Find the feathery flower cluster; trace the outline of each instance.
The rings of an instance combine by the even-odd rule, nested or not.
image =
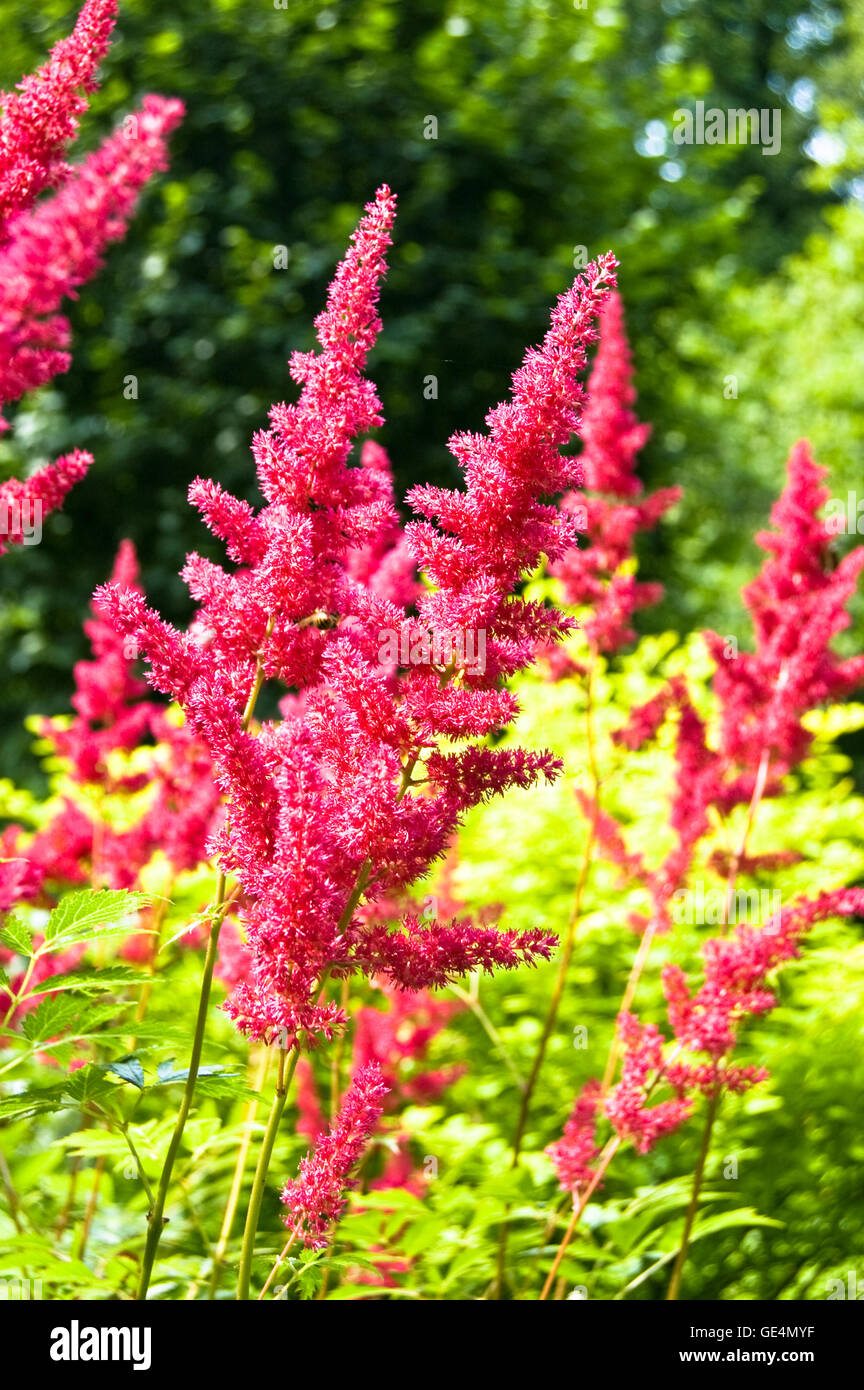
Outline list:
[[[55,44],[47,63],[33,75],[21,79],[17,92],[0,94],[0,228],[11,214],[30,204],[43,187],[60,182],[70,172],[61,159],[66,145],[77,136],[78,118],[88,106],[84,93],[95,91],[97,67],[107,53],[116,12],[116,0],[85,0],[71,36]]]
[[[580,1094],[560,1140],[547,1148],[563,1189],[574,1191],[591,1180],[599,1150],[596,1141],[597,1124],[605,1117],[616,1134],[643,1154],[690,1117],[695,1097],[726,1091],[740,1095],[769,1076],[765,1067],[736,1065],[731,1061],[743,1023],[772,1009],[777,1001],[769,982],[771,973],[799,955],[803,938],[815,922],[837,917],[864,914],[864,889],[847,887],[797,901],[783,911],[783,919],[763,927],[742,925],[728,936],[708,939],[702,947],[703,977],[699,988],[692,994],[684,971],[673,963],[664,967],[662,979],[672,1037],[667,1041],[654,1024],[642,1024],[631,1012],[618,1015],[618,1032],[622,1054],[621,1079],[604,1097],[596,1080],[590,1080]],[[673,1091],[672,1098],[648,1104],[660,1084]]]
[[[637,856],[628,855],[625,840],[613,818],[604,816],[601,838],[610,858],[647,889],[652,903],[651,917],[635,916],[632,925],[668,927],[670,897],[685,883],[697,845],[708,830],[712,809],[722,815],[751,799],[760,784],[759,796],[774,797],[782,791],[784,776],[806,755],[811,739],[801,720],[806,712],[826,700],[842,697],[864,682],[864,656],[842,660],[831,649],[831,638],[848,624],[847,604],[864,561],[864,547],[856,547],[834,569],[829,550],[831,536],[819,513],[829,493],[820,483],[825,471],[813,462],[808,446],[800,442],[790,453],[787,484],[771,515],[779,531],[759,534],[759,542],[770,555],[757,579],[743,591],[754,622],[756,653],[730,653],[724,639],[710,632],[703,635],[715,662],[713,689],[718,713],[716,747],[710,745],[707,727],[692,705],[684,678],[674,677],[652,699],[631,711],[627,724],[612,736],[619,745],[634,751],[653,738],[671,713],[677,714],[676,743],[677,776],[669,817],[677,842],[659,869],[649,872]],[[583,809],[593,804],[583,795]]]
[[[0,251],[0,404],[12,401],[69,368],[69,320],[56,312],[62,299],[71,295],[98,271],[106,244],[123,236],[141,188],[153,174],[167,167],[166,137],[179,121],[183,110],[181,102],[148,95],[137,112],[125,118],[123,126],[72,172],[60,190],[31,210],[17,214],[5,226],[5,242]]]
[[[39,721],[38,729],[67,767],[67,776],[87,793],[80,799],[65,794],[61,808],[27,841],[17,826],[9,827],[2,838],[6,862],[0,862],[0,907],[7,909],[19,901],[53,893],[65,887],[95,882],[114,888],[135,886],[141,870],[159,850],[177,874],[206,862],[208,838],[222,817],[221,802],[206,752],[185,725],[178,726],[163,706],[142,697],[148,687],[133,675],[133,654],[114,630],[97,617],[84,623],[96,659],[75,664],[74,718]],[[98,810],[98,797],[147,793],[131,824],[116,829]],[[123,541],[116,559],[111,580],[124,592],[140,593],[137,583],[138,565],[132,542]],[[147,747],[146,766],[139,753],[131,772],[123,755]]]
[[[654,1024],[642,1025],[632,1014],[622,1013],[618,1019],[618,1035],[623,1047],[623,1057],[620,1082],[611,1090],[604,1103],[603,1112],[620,1138],[630,1140],[638,1152],[645,1153],[663,1136],[674,1131],[690,1114],[690,1104],[682,1098],[664,1101],[651,1105],[646,1104],[652,1085],[663,1070],[663,1038]]]
[[[573,541],[573,530],[542,500],[578,480],[577,465],[558,451],[578,425],[579,382],[599,310],[614,279],[614,259],[603,256],[558,300],[546,338],[514,376],[512,401],[490,412],[488,436],[456,436],[450,446],[465,468],[466,490],[415,489],[410,500],[429,519],[407,527],[410,556],[433,584],[418,596],[399,534],[383,455],[367,451],[360,467],[348,462],[354,437],[381,423],[380,404],[362,370],[380,325],[376,307],[396,201],[385,186],[366,209],[316,325],[321,352],[292,355],[290,372],[303,388],[297,405],[277,405],[252,445],[266,506],[258,513],[208,480],[192,484],[191,497],[238,567],[232,574],[192,554],[183,573],[200,608],[187,634],[169,627],[135,594],[107,586],[96,595],[100,611],[147,654],[153,684],[180,700],[190,726],[206,745],[228,805],[225,827],[213,845],[219,864],[240,882],[251,969],[226,1006],[240,1028],[253,1038],[329,1036],[345,1019],[337,1004],[317,1001],[322,979],[359,969],[413,989],[442,984],[467,970],[511,966],[549,956],[553,938],[538,930],[516,935],[457,921],[408,921],[394,931],[366,925],[357,907],[410,885],[443,852],[464,810],[507,788],[557,776],[561,764],[549,754],[487,748],[472,742],[509,723],[517,707],[502,678],[533,660],[538,642],[562,634],[570,624],[561,614],[513,596],[516,581],[545,553],[555,558]],[[485,631],[487,656],[482,673],[453,660],[446,669],[381,660],[381,633],[405,628],[415,637],[446,637],[456,652],[468,632]],[[289,688],[281,722],[249,731],[250,698],[261,678],[276,679]],[[443,752],[441,741],[469,746]],[[416,597],[415,617],[403,604]]]
[[[462,1065],[430,1070],[418,1069],[436,1036],[463,1006],[459,1001],[441,1000],[426,991],[413,992],[381,985],[387,1008],[364,1004],[356,1012],[350,1071],[352,1077],[373,1063],[379,1068],[388,1093],[382,1113],[399,1112],[405,1105],[430,1103],[464,1072]],[[423,1175],[416,1168],[411,1152],[410,1134],[390,1129],[387,1135],[388,1158],[381,1173],[370,1184],[372,1188],[406,1187],[419,1194],[425,1185]],[[298,1131],[315,1141],[328,1127],[318,1097],[312,1063],[304,1057],[297,1064]]]
[[[601,1093],[600,1082],[591,1077],[577,1096],[572,1112],[565,1123],[562,1138],[547,1147],[545,1151],[555,1167],[561,1188],[575,1194],[580,1186],[590,1181],[593,1174],[592,1164],[600,1152],[595,1141],[595,1136]]]
[[[721,705],[720,749],[728,765],[739,767],[739,778],[730,791],[740,799],[748,799],[763,753],[770,755],[773,786],[806,755],[811,738],[800,722],[803,714],[826,700],[841,698],[864,682],[864,655],[842,661],[830,648],[832,638],[849,625],[847,606],[864,563],[864,546],[855,547],[835,567],[830,549],[832,534],[819,513],[830,495],[822,481],[828,471],[815,463],[806,440],[797,442],[789,456],[787,485],[771,514],[776,531],[759,533],[756,540],[769,556],[756,580],[743,591],[752,619],[757,650],[727,658],[723,638],[711,631],[704,636],[716,664],[715,689]]]
[[[182,115],[182,103],[147,95],[137,113],[126,117],[122,128],[78,167],[63,163],[64,148],[77,134],[78,118],[87,105],[85,93],[94,90],[96,67],[107,52],[117,0],[86,0],[72,35],[55,46],[48,62],[33,76],[24,78],[16,92],[2,95],[3,112],[0,121],[0,407],[41,386],[69,366],[69,322],[57,312],[63,298],[71,296],[98,271],[105,246],[123,235],[141,189],[154,173],[166,167],[166,138]],[[78,449],[21,481],[12,479],[0,485],[0,555],[11,543],[20,543],[32,525],[61,504],[70,487],[84,475],[93,457]],[[58,191],[33,205],[38,193],[53,185]],[[0,413],[0,433],[9,427]]]
[[[803,898],[784,909],[781,919],[759,928],[743,924],[727,936],[708,939],[703,946],[703,981],[695,995],[689,992],[684,972],[677,965],[666,965],[662,976],[669,1017],[677,1041],[690,1052],[705,1052],[715,1065],[734,1047],[738,1026],[746,1016],[763,1014],[775,1007],[776,999],[766,982],[770,972],[799,955],[802,938],[815,922],[834,917],[860,914],[864,908],[864,889],[848,888],[829,891],[816,898]],[[721,1071],[717,1080],[725,1080]]]
[[[380,1117],[387,1092],[379,1067],[373,1062],[356,1073],[328,1134],[319,1139],[312,1153],[301,1160],[299,1177],[284,1186],[280,1198],[289,1211],[284,1223],[307,1247],[318,1249],[326,1247],[332,1227],[340,1220],[345,1207],[346,1193],[357,1183],[350,1173],[361,1158]]]
[[[780,794],[784,774],[804,757],[810,742],[801,717],[819,702],[845,694],[864,680],[864,657],[842,661],[830,648],[831,638],[848,623],[846,607],[864,560],[864,548],[858,548],[832,570],[828,549],[830,536],[818,513],[828,496],[806,444],[792,449],[787,485],[771,516],[778,530],[758,538],[770,557],[757,579],[744,592],[756,632],[757,653],[728,659],[721,638],[707,634],[717,666],[713,689],[719,714],[718,747],[709,747],[706,726],[691,703],[684,678],[674,677],[653,699],[635,710],[615,740],[632,751],[654,737],[670,713],[677,712],[676,751],[677,773],[669,820],[677,841],[658,869],[650,870],[640,855],[629,853],[621,825],[582,793],[582,810],[596,812],[597,841],[626,878],[640,883],[651,899],[651,915],[632,921],[640,929],[669,927],[671,894],[687,880],[698,844],[710,831],[709,812],[724,814],[740,803]],[[672,1037],[670,1054],[664,1059],[664,1040],[656,1026],[623,1012],[617,1021],[622,1064],[620,1081],[593,1108],[594,1089],[582,1095],[563,1139],[549,1151],[565,1187],[574,1189],[589,1179],[597,1120],[604,1116],[618,1136],[643,1152],[686,1120],[696,1096],[745,1091],[768,1076],[764,1068],[736,1065],[732,1059],[742,1023],[775,1007],[770,974],[798,955],[803,938],[816,920],[864,913],[864,888],[842,888],[784,905],[782,914],[761,927],[748,924],[703,943],[703,980],[693,992],[680,965],[667,964],[662,979]],[[737,854],[714,852],[708,863],[732,885],[736,876],[797,860],[797,853],[747,855],[745,840]],[[660,1083],[673,1091],[673,1098],[648,1104]]]
[[[576,520],[577,529],[587,535],[587,545],[571,547],[550,569],[561,580],[566,603],[591,606],[583,630],[590,645],[598,651],[614,652],[633,639],[632,616],[637,609],[658,602],[663,593],[660,584],[637,582],[632,571],[634,538],[639,531],[652,528],[681,496],[681,488],[664,488],[642,498],[642,485],[636,473],[636,460],[650,433],[650,426],[639,423],[631,408],[636,395],[620,297],[617,293],[609,296],[601,316],[600,344],[588,383],[588,397],[581,430],[584,447],[579,459],[583,473],[583,489],[569,492],[561,502],[562,510]],[[568,668],[564,657],[553,649],[549,657],[555,674],[564,674]]]

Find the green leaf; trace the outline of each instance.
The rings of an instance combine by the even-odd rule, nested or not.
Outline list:
[[[155,980],[149,973],[137,971],[128,967],[111,965],[103,970],[89,971],[75,971],[49,977],[30,988],[26,997],[52,992],[71,990],[86,993],[123,986],[134,986]]]
[[[82,1105],[116,1090],[114,1083],[109,1080],[105,1073],[111,1069],[92,1063],[72,1073],[64,1085],[64,1089],[72,1100]]]
[[[54,1112],[63,1108],[67,1103],[63,1097],[63,1085],[25,1092],[0,1100],[0,1120],[23,1117],[45,1112]]]
[[[174,1065],[174,1058],[160,1062],[157,1068],[158,1084],[168,1084],[179,1081],[185,1081],[189,1073],[189,1067],[177,1069]],[[218,1065],[207,1065],[199,1067],[198,1078],[210,1076],[223,1075],[235,1076],[239,1073],[226,1073],[224,1068]]]
[[[206,1075],[203,1068],[196,1083],[196,1095],[217,1099],[224,1099],[251,1098],[256,1094],[248,1085],[244,1077],[238,1073],[228,1073],[216,1075]]]
[[[44,999],[35,1010],[24,1015],[21,1025],[22,1031],[27,1040],[34,1044],[62,1035],[81,1011],[81,1003],[72,996],[61,994]]]
[[[30,958],[35,954],[33,944],[32,932],[28,926],[17,917],[7,917],[0,932],[0,943],[17,954]]]
[[[748,1207],[728,1212],[713,1214],[696,1223],[691,1239],[691,1243],[717,1231],[742,1226],[783,1228],[785,1222],[762,1215],[752,1208]]]
[[[54,951],[97,937],[101,938],[126,934],[133,925],[130,918],[151,899],[146,894],[121,890],[101,890],[97,892],[83,890],[66,896],[51,914],[45,929],[45,942],[44,949]]]
[[[105,1068],[140,1090],[145,1089],[145,1082],[142,1064],[137,1056],[132,1055],[111,1063]]]

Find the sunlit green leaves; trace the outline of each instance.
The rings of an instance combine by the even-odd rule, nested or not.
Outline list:
[[[92,940],[128,934],[134,922],[134,915],[150,900],[146,894],[122,890],[103,890],[96,892],[84,890],[66,895],[50,915],[44,930],[45,949],[52,951],[64,950],[73,945]]]

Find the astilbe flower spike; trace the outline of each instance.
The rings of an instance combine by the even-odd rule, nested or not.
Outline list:
[[[77,136],[78,118],[88,106],[85,93],[94,91],[97,66],[108,51],[118,0],[85,0],[71,36],[56,43],[46,64],[33,75],[22,79],[16,92],[0,94],[0,242],[4,223],[11,214],[29,205],[44,186],[61,181],[69,172],[61,158],[66,145]]]
[[[789,456],[787,485],[771,514],[776,531],[760,532],[756,541],[769,555],[759,576],[743,592],[753,623],[756,651],[729,658],[722,638],[711,631],[704,636],[716,664],[715,688],[722,705],[720,746],[728,763],[739,769],[739,780],[731,783],[728,797],[748,798],[762,754],[770,754],[774,785],[807,754],[811,737],[801,724],[802,715],[819,703],[844,696],[864,682],[864,655],[842,660],[830,648],[832,638],[849,625],[846,608],[864,564],[864,547],[858,545],[835,566],[831,552],[832,533],[819,512],[830,495],[822,481],[828,471],[816,464],[806,441],[797,442]]]
[[[207,841],[223,815],[207,752],[188,727],[177,723],[163,705],[144,697],[148,688],[134,673],[134,650],[98,615],[84,623],[94,658],[75,664],[74,717],[38,721],[37,729],[63,763],[72,789],[82,789],[80,800],[65,791],[61,805],[29,840],[12,825],[3,836],[6,862],[0,862],[0,905],[4,910],[24,899],[51,898],[64,888],[95,882],[115,889],[135,886],[140,872],[159,851],[175,875],[207,863]],[[121,593],[139,594],[137,557],[131,541],[121,542],[111,579]],[[99,802],[105,795],[137,794],[144,799],[134,817],[118,829],[100,816]],[[131,771],[126,758],[137,754]]]
[[[669,907],[673,895],[685,884],[698,844],[707,832],[712,814],[724,816],[740,804],[781,794],[787,773],[805,758],[812,739],[803,722],[805,713],[827,700],[841,698],[864,683],[864,656],[843,659],[831,649],[832,638],[849,624],[847,606],[864,563],[864,547],[854,548],[836,567],[829,549],[833,535],[819,513],[829,494],[821,482],[826,471],[814,463],[808,446],[802,441],[790,453],[787,484],[771,515],[777,531],[760,533],[756,540],[770,554],[759,576],[742,592],[753,619],[756,650],[752,653],[729,651],[727,640],[710,631],[703,635],[715,663],[713,687],[717,717],[711,730],[693,707],[684,678],[676,675],[648,702],[631,710],[627,723],[612,735],[616,744],[634,751],[655,737],[668,716],[676,716],[676,782],[668,817],[677,841],[663,863],[652,872],[628,851],[612,820],[606,819],[603,837],[611,858],[649,892],[651,915],[633,918],[637,928],[670,926]],[[726,855],[726,873],[745,871],[748,861],[746,854]]]
[[[312,1153],[301,1160],[299,1177],[282,1188],[281,1199],[289,1211],[284,1224],[309,1248],[320,1249],[326,1246],[332,1229],[342,1216],[346,1202],[346,1193],[357,1183],[351,1174],[361,1157],[382,1113],[384,1099],[388,1091],[377,1063],[371,1062],[356,1073],[329,1132],[318,1140]]]
[[[600,1083],[592,1077],[578,1094],[572,1111],[565,1124],[562,1138],[547,1147],[545,1151],[555,1167],[562,1189],[575,1194],[581,1186],[590,1181],[593,1174],[592,1164],[599,1154],[595,1139],[601,1093]]]
[[[661,978],[672,1037],[667,1041],[654,1023],[643,1024],[631,1012],[620,1013],[617,1024],[622,1056],[621,1078],[604,1097],[596,1080],[589,1081],[579,1096],[562,1138],[545,1150],[556,1168],[562,1188],[573,1191],[592,1180],[597,1156],[596,1129],[601,1119],[608,1121],[619,1140],[629,1141],[643,1154],[690,1117],[696,1097],[743,1093],[768,1078],[768,1069],[755,1065],[739,1065],[732,1061],[744,1023],[775,1008],[776,1000],[770,978],[777,969],[799,956],[802,942],[814,923],[836,917],[864,915],[864,888],[841,888],[810,898],[802,897],[783,910],[782,919],[761,927],[744,924],[726,937],[709,938],[702,947],[703,976],[701,985],[692,993],[685,973],[678,964],[666,964]],[[660,1084],[673,1091],[672,1098],[649,1103]]]
[[[0,404],[12,401],[69,368],[69,320],[56,312],[63,298],[70,297],[99,270],[106,245],[122,237],[142,187],[157,172],[167,167],[166,139],[183,114],[182,102],[146,95],[139,110],[126,118],[121,128],[73,171],[60,189],[31,210],[17,214],[6,224],[6,242],[0,253]]]
[[[490,412],[488,436],[457,436],[450,444],[465,469],[466,490],[414,489],[411,500],[430,520],[408,526],[409,553],[432,586],[419,595],[398,536],[385,458],[367,450],[360,468],[349,461],[353,439],[381,422],[380,403],[362,371],[379,326],[377,302],[396,201],[383,186],[361,220],[316,324],[320,353],[293,354],[290,371],[303,388],[296,404],[273,407],[270,429],[254,436],[253,451],[266,504],[259,513],[206,479],[195,482],[189,494],[238,567],[232,573],[192,555],[183,573],[200,608],[188,632],[180,634],[147,608],[138,595],[108,587],[96,594],[100,611],[146,653],[153,683],[180,701],[190,726],[206,745],[226,801],[227,823],[212,845],[220,867],[240,881],[251,971],[228,1000],[227,1010],[249,1037],[312,1042],[345,1022],[339,1006],[316,1000],[323,977],[361,970],[409,988],[439,985],[470,969],[506,967],[549,955],[553,939],[543,932],[505,933],[463,922],[408,920],[393,931],[365,924],[358,905],[399,891],[419,877],[444,852],[463,812],[492,794],[559,775],[560,763],[549,754],[487,748],[474,742],[512,720],[517,705],[502,679],[534,659],[537,643],[568,630],[567,618],[512,594],[520,575],[573,542],[573,531],[554,508],[539,501],[578,480],[578,466],[557,451],[578,426],[581,372],[597,314],[614,279],[614,259],[603,256],[558,301],[546,339],[514,377],[512,401]],[[243,710],[262,675],[288,686],[283,722],[248,730]],[[468,660],[469,638],[483,632],[484,661]],[[417,598],[413,617],[403,604]]]
[[[147,95],[139,111],[125,119],[122,129],[79,166],[67,166],[62,157],[66,146],[75,137],[88,92],[95,90],[97,66],[108,49],[117,0],[86,0],[72,35],[56,45],[47,64],[33,76],[24,78],[16,92],[3,94],[0,121],[0,408],[69,368],[69,322],[58,311],[62,298],[71,296],[98,271],[105,247],[123,235],[141,188],[155,172],[166,167],[166,138],[182,115],[182,103]],[[92,464],[92,455],[78,449],[20,481],[12,479],[0,484],[0,551],[35,534],[44,516],[61,505],[70,488]],[[37,202],[37,195],[52,186],[58,191]],[[0,413],[0,433],[9,428],[8,421]]]
[[[637,609],[659,601],[663,589],[658,583],[637,583],[632,572],[634,538],[639,531],[652,528],[681,495],[680,487],[665,488],[643,497],[643,486],[636,472],[636,460],[650,433],[650,426],[638,422],[632,408],[636,394],[620,295],[610,294],[601,314],[600,344],[588,383],[588,395],[581,431],[584,447],[579,459],[583,474],[582,488],[568,493],[562,501],[562,510],[573,518],[578,530],[586,534],[586,544],[572,546],[550,568],[561,581],[565,602],[590,607],[584,622],[585,637],[594,649],[612,653],[633,639],[632,616]],[[550,655],[553,671],[563,675],[569,666],[553,649]]]
[[[709,812],[724,813],[749,800],[748,830],[761,798],[780,795],[784,775],[805,756],[811,739],[802,722],[807,711],[826,700],[846,694],[864,681],[864,658],[838,658],[829,643],[849,623],[846,608],[864,559],[862,546],[833,568],[828,550],[831,535],[819,514],[828,494],[807,446],[799,443],[791,453],[787,486],[771,515],[777,530],[758,537],[770,558],[744,595],[754,619],[757,652],[730,660],[720,637],[707,635],[717,666],[713,687],[718,712],[717,747],[710,747],[707,727],[693,708],[684,678],[675,677],[652,699],[634,711],[616,741],[633,750],[655,736],[670,712],[677,712],[677,780],[669,818],[678,842],[658,870],[648,870],[641,856],[629,854],[620,826],[608,815],[602,823],[601,844],[624,875],[645,886],[652,900],[652,917],[640,925],[669,926],[669,899],[674,886],[686,882],[698,843],[710,832]],[[702,982],[693,990],[679,964],[666,964],[662,979],[672,1037],[667,1054],[658,1028],[622,1011],[618,1021],[621,1079],[603,1098],[599,1110],[621,1140],[630,1140],[642,1153],[687,1118],[696,1096],[745,1091],[768,1076],[764,1068],[733,1061],[743,1023],[774,1008],[773,972],[798,956],[803,939],[816,921],[864,913],[864,889],[840,887],[813,898],[799,898],[760,927],[748,923],[704,942]],[[712,852],[708,863],[725,877],[727,898],[738,874],[797,861],[797,852],[749,854],[746,833],[734,852]],[[575,1129],[574,1170],[582,1183],[590,1176],[579,1164],[580,1143],[588,1153],[593,1132],[584,1106]],[[648,1105],[659,1084],[672,1089],[675,1098]],[[558,1147],[550,1154],[558,1167]]]

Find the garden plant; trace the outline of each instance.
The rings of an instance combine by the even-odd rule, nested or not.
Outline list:
[[[316,347],[291,353],[286,395],[250,435],[249,501],[225,487],[216,456],[197,459],[188,499],[203,521],[202,551],[174,557],[191,601],[185,624],[161,617],[131,539],[104,549],[104,577],[83,623],[91,653],[68,673],[68,713],[28,719],[43,789],[0,780],[0,1272],[58,1299],[183,1301],[827,1299],[846,1287],[864,1227],[860,1196],[860,991],[864,976],[864,809],[850,749],[864,722],[864,660],[851,618],[864,551],[832,525],[828,474],[805,439],[754,436],[750,448],[787,461],[785,484],[755,541],[760,557],[739,597],[749,641],[720,631],[644,632],[639,620],[663,598],[659,582],[639,580],[637,542],[679,526],[689,478],[648,491],[639,474],[651,427],[640,420],[615,247],[578,267],[482,428],[452,435],[456,485],[418,483],[398,496],[383,405],[368,371],[385,312],[388,257],[398,240],[397,189],[371,187],[314,323]],[[68,371],[74,344],[63,301],[82,293],[130,222],[140,190],[167,170],[183,103],[149,94],[89,156],[66,163],[111,40],[117,0],[86,0],[71,34],[4,100],[0,130],[0,404],[12,438],[18,401]],[[52,545],[52,514],[89,471],[112,475],[109,443],[102,458],[79,448],[0,485],[0,551]]]

